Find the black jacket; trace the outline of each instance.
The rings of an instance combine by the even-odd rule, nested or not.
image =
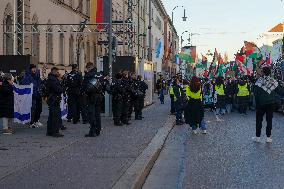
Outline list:
[[[14,116],[14,99],[13,86],[8,83],[8,81],[4,80],[2,84],[2,86],[0,86],[0,118],[13,118]]]
[[[95,68],[86,73],[86,74],[84,77],[82,85],[82,93],[86,94],[88,103],[92,104],[101,105],[104,96],[103,89],[104,87],[102,86],[103,82],[102,83],[103,78],[102,74],[97,72],[97,69]],[[93,86],[92,81],[93,81],[96,80],[97,82],[95,86]]]
[[[82,84],[82,79],[83,81],[81,73],[77,71],[71,71],[67,76],[67,81],[66,83],[67,87],[67,91],[69,95],[75,95],[79,96]]]
[[[46,81],[48,97],[47,104],[50,106],[60,106],[61,96],[62,93],[64,93],[64,90],[60,82],[56,77],[55,75],[51,74],[49,74],[48,77],[47,81]]]

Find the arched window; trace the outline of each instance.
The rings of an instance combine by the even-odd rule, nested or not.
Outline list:
[[[62,33],[60,33],[59,38],[59,57],[60,55],[59,60],[60,61],[59,64],[64,65],[65,48],[64,41],[65,41],[64,36],[64,34]]]
[[[72,34],[69,40],[69,64],[71,65],[75,63],[74,56],[75,58],[74,53],[74,38]]]
[[[53,26],[49,25],[47,29],[46,38],[46,51],[47,51],[46,55],[46,59],[47,63],[52,63],[53,61],[53,40],[52,27]],[[49,19],[48,24],[52,24],[51,23],[50,20]]]
[[[13,24],[12,9],[10,4],[8,4],[5,10],[3,23],[4,25],[3,29],[4,29],[3,35],[4,41],[4,54],[7,55],[13,55],[14,47],[13,30]]]
[[[32,21],[32,39],[31,37],[32,43],[31,41],[32,47],[32,56],[33,56],[38,60],[39,60],[40,50],[40,35],[38,27],[38,19],[36,15],[34,15]]]

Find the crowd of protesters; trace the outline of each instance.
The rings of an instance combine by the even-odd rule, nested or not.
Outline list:
[[[216,115],[217,120],[221,120],[220,117],[232,112],[236,112],[240,115],[244,116],[248,115],[248,110],[252,111],[256,111],[256,137],[252,138],[259,143],[263,117],[266,113],[267,127],[266,132],[267,138],[267,142],[272,142],[271,135],[273,113],[275,109],[276,95],[284,96],[283,81],[278,82],[271,77],[271,71],[270,67],[263,67],[262,75],[254,76],[253,75],[236,78],[237,77],[229,77],[225,78],[221,77],[217,77],[212,79],[204,78],[200,78],[193,76],[190,80],[184,79],[178,74],[167,81],[161,75],[156,85],[162,105],[164,102],[164,94],[169,92],[171,100],[171,114],[176,115],[176,125],[189,124],[194,134],[198,134],[197,128],[199,127],[203,134],[207,134],[204,118],[204,114],[206,107]]]
[[[68,108],[67,121],[77,125],[81,120],[83,124],[90,123],[90,128],[89,133],[84,137],[92,137],[99,136],[101,131],[101,115],[104,105],[104,98],[106,93],[113,94],[112,106],[114,125],[118,126],[129,125],[134,111],[135,116],[135,120],[142,120],[142,110],[144,106],[144,100],[148,86],[143,80],[142,76],[123,70],[116,74],[111,83],[109,81],[109,77],[104,75],[102,72],[98,72],[93,63],[90,62],[86,64],[85,73],[83,74],[78,70],[78,66],[74,64],[70,73],[60,74],[60,70],[54,66],[46,79],[42,79],[36,65],[31,64],[28,70],[15,77],[11,74],[0,71],[0,118],[2,118],[3,127],[2,134],[14,134],[13,128],[12,130],[14,114],[14,96],[13,87],[14,83],[21,85],[28,85],[32,84],[33,88],[32,98],[31,115],[30,121],[27,125],[31,128],[41,127],[46,124],[40,122],[43,105],[46,102],[49,111],[46,136],[61,137],[65,136],[60,132],[67,129],[63,124],[60,105],[63,98],[67,100]]]

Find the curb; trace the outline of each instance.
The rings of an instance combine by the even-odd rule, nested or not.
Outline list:
[[[146,179],[155,163],[158,158],[161,151],[169,134],[173,128],[174,126],[174,117],[170,115],[163,127],[160,128],[154,137],[148,145],[144,150],[135,160],[132,164],[112,187],[114,189],[138,189],[142,188],[143,184],[145,183]]]

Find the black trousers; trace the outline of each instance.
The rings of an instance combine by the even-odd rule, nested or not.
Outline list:
[[[174,95],[170,95],[171,105],[171,110],[170,111],[172,114],[175,113],[175,108]]]
[[[59,129],[60,129],[62,125],[61,114],[60,104],[59,103],[56,105],[49,106],[49,114],[47,124],[47,134],[51,135],[57,133],[59,133]]]
[[[88,115],[87,106],[87,102],[86,95],[81,95],[79,99],[80,99],[79,102],[79,107],[81,114],[81,115],[83,122],[87,122],[88,120]]]
[[[31,124],[38,122],[40,118],[40,116],[42,112],[42,98],[40,97],[38,98],[36,98],[32,100],[32,104],[31,113],[32,111],[31,120]]]
[[[128,123],[129,119],[128,117],[129,109],[129,98],[125,98],[127,99],[123,100],[122,105],[121,115],[121,119],[122,123]]]
[[[70,111],[69,110],[70,116],[69,114],[68,119],[73,119],[73,122],[78,122],[80,118],[80,110],[79,97],[80,96],[76,95],[69,94],[68,97],[68,107]]]
[[[266,132],[267,137],[270,137],[271,135],[272,127],[272,123],[273,115],[274,105],[272,104],[268,104],[266,105],[262,105],[264,106],[257,107],[256,112],[256,136],[259,137],[261,136],[261,132],[263,119],[263,117],[266,113],[266,119],[267,123]]]
[[[119,101],[113,100],[112,103],[112,107],[113,115],[114,123],[117,124],[121,123],[122,109],[122,102],[120,99]]]
[[[101,108],[100,104],[92,104],[88,103],[87,107],[88,113],[88,120],[90,125],[90,129],[89,134],[92,135],[96,134],[100,134],[101,128]]]
[[[135,118],[142,118],[142,112],[144,105],[144,98],[137,98],[135,101],[135,108],[134,106],[135,114]]]
[[[136,99],[134,99],[132,98],[129,102],[129,106],[128,117],[129,121],[130,120],[132,116],[133,110],[135,107]]]

